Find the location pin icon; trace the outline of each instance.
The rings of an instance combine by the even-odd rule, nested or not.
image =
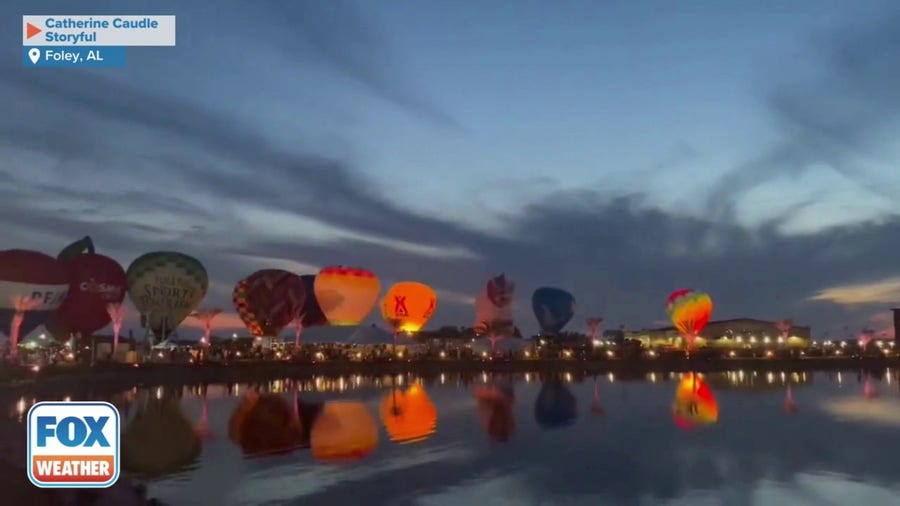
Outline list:
[[[37,48],[31,48],[28,53],[28,55],[33,64],[36,64],[38,60],[40,57],[40,50]]]

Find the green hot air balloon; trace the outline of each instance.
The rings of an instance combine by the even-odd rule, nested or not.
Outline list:
[[[129,298],[142,315],[141,320],[142,326],[151,330],[157,339],[163,340],[193,311],[198,307],[207,293],[209,282],[206,270],[199,260],[184,254],[175,252],[152,252],[143,255],[132,262],[126,272]]]

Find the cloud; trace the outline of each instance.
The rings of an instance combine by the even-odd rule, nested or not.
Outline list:
[[[900,53],[900,12],[894,10],[875,20],[832,31],[815,38],[811,58],[818,58],[823,74],[813,80],[793,81],[784,78],[769,90],[766,104],[772,116],[774,128],[782,133],[779,143],[728,171],[714,186],[707,196],[707,207],[712,217],[735,219],[737,205],[746,193],[768,182],[777,180],[785,186],[807,172],[832,171],[846,178],[846,184],[859,184],[873,196],[894,202],[894,195],[886,179],[877,175],[878,170],[894,165],[898,152],[886,138],[892,137],[900,119],[900,77],[896,63]],[[804,189],[795,183],[793,187],[798,191]]]
[[[809,300],[818,301],[827,301],[844,305],[859,305],[880,303],[885,304],[900,302],[900,277],[875,282],[838,286],[825,289],[812,296]]]

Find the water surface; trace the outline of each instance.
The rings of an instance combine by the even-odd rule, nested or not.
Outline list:
[[[211,385],[204,387],[134,389],[110,398],[122,411],[133,432],[124,447],[145,455],[140,463],[157,475],[143,478],[152,496],[172,505],[218,504],[229,505],[277,504],[456,505],[791,505],[900,504],[900,396],[895,371],[883,371],[872,377],[859,373],[735,373],[704,375],[714,400],[679,408],[691,420],[676,422],[672,409],[682,374],[655,374],[629,381],[611,376],[588,377],[524,375],[464,378],[444,376],[422,380],[415,377],[282,380],[259,385]],[[286,454],[249,458],[229,436],[229,420],[248,391],[274,394],[289,413],[269,410],[263,420],[298,415],[310,427],[327,418],[312,434],[314,449],[298,448]],[[281,426],[258,425],[240,440],[249,446],[270,444]],[[24,398],[8,409],[12,417],[20,416],[35,399]],[[334,401],[349,401],[366,413],[336,407]],[[146,406],[162,402],[169,412],[148,412]],[[403,393],[418,383],[422,390],[404,401]],[[322,459],[343,451],[353,453],[338,461]],[[328,417],[311,414],[326,401]],[[788,383],[796,410],[787,409]],[[404,420],[382,420],[398,414],[402,404]],[[371,437],[378,437],[377,446],[367,454]],[[296,398],[303,409],[292,409]]]

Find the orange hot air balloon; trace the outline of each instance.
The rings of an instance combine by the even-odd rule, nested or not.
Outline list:
[[[681,380],[678,385],[672,410],[675,423],[682,429],[691,429],[697,426],[717,424],[719,413],[718,404],[709,387],[703,378],[695,373],[687,373]]]
[[[316,276],[314,283],[314,294],[323,312],[331,325],[336,326],[352,326],[359,325],[369,314],[377,302],[380,291],[380,283],[375,274],[368,270],[360,268],[340,266],[330,266],[322,269]]]
[[[688,349],[692,348],[695,340],[708,323],[713,311],[713,305],[711,297],[705,293],[689,289],[682,289],[671,293],[666,302],[666,310],[673,324],[687,344]]]
[[[377,448],[379,437],[376,421],[364,404],[360,402],[342,401],[332,401],[323,403],[322,410],[315,419],[310,434],[310,448],[314,458],[326,461],[348,461],[362,459],[369,455]]]
[[[382,301],[382,315],[385,321],[397,332],[417,332],[427,323],[436,309],[437,297],[433,289],[427,285],[417,282],[400,282],[393,285],[388,291]]]
[[[381,402],[380,413],[382,421],[392,441],[403,444],[419,442],[424,440],[436,432],[437,422],[437,410],[420,383],[414,383],[406,391],[402,392],[396,390],[386,393]]]

